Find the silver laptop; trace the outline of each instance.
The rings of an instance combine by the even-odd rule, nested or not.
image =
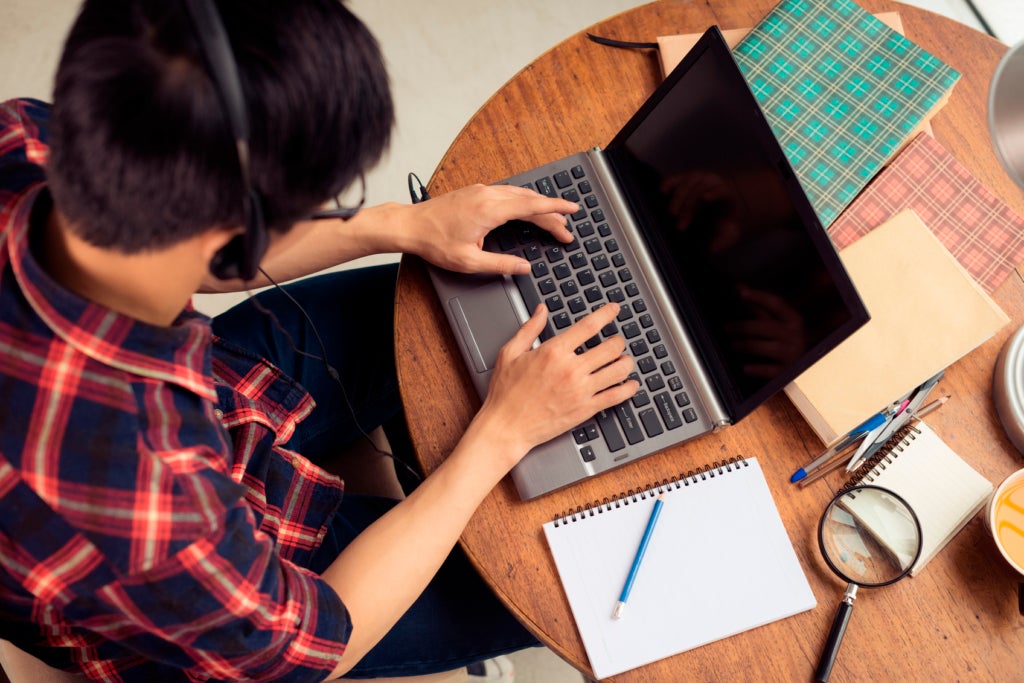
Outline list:
[[[532,498],[715,430],[743,418],[868,320],[867,313],[717,27],[712,27],[604,150],[592,149],[504,180],[580,203],[581,209],[568,220],[575,241],[563,245],[527,223],[510,222],[489,234],[486,249],[525,256],[533,272],[518,277],[468,276],[431,268],[431,277],[478,393],[485,397],[497,354],[541,300],[551,312],[542,340],[556,334],[610,300],[622,305],[618,319],[576,351],[581,354],[612,333],[624,335],[642,389],[632,398],[531,451],[511,472],[521,498]]]

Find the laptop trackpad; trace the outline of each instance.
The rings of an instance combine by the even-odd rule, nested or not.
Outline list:
[[[501,282],[497,281],[476,288],[450,299],[448,303],[457,327],[477,373],[481,373],[493,369],[499,349],[517,332],[521,325],[512,304]]]

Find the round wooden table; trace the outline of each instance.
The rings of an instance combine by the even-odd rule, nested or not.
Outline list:
[[[758,455],[795,549],[818,600],[818,608],[614,677],[616,681],[734,680],[810,680],[843,588],[817,553],[816,523],[841,478],[799,489],[788,484],[789,474],[822,449],[818,440],[786,398],[779,395],[735,426],[529,502],[521,502],[508,477],[483,502],[462,536],[462,546],[493,590],[529,629],[573,666],[588,674],[588,662],[540,527],[562,511],[735,454]],[[916,577],[875,592],[864,591],[831,680],[1020,680],[1024,675],[1024,621],[1016,607],[1017,576],[1000,557],[978,516]],[[580,33],[539,57],[496,93],[466,125],[442,161],[430,184],[434,195],[474,182],[488,183],[575,152],[606,144],[662,79],[657,56],[652,50],[621,50],[595,44]],[[395,313],[399,379],[414,444],[424,469],[433,470],[452,449],[480,405],[421,261],[405,256],[401,265]],[[1023,214],[1024,196],[1003,170],[990,144],[986,121],[987,92],[994,69],[1006,46],[955,21],[889,0],[858,0],[870,12],[899,11],[906,35],[963,74],[948,103],[931,122],[935,137],[984,184]],[[1024,322],[1024,286],[1018,269],[993,296],[1014,321],[997,336],[949,369],[942,385],[954,398],[927,420],[948,443],[987,478],[996,483],[1024,462],[1001,430],[990,398],[994,360],[1007,337]],[[663,0],[622,13],[589,29],[594,34],[624,40],[653,41],[656,36],[700,32],[713,23],[725,29],[752,27],[774,6],[775,0]],[[729,586],[693,586],[694,591],[729,591]]]

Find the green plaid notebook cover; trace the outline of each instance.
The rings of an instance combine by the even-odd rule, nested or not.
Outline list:
[[[874,17],[850,0],[784,0],[732,51],[822,222],[827,227],[901,147],[959,79],[960,74]]]

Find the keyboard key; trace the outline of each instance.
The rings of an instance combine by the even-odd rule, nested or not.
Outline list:
[[[563,296],[567,297],[571,297],[577,295],[579,291],[577,283],[573,280],[569,280],[560,284],[560,288]]]
[[[555,291],[555,284],[552,278],[548,277],[538,282],[538,287],[541,293],[545,295],[550,294]]]
[[[613,321],[604,326],[601,330],[601,334],[606,337],[610,337],[616,335],[618,332],[618,328],[615,322]]]
[[[598,206],[599,201],[595,195],[589,193],[584,199],[584,205],[588,208],[592,209]]]
[[[640,388],[632,398],[633,405],[638,408],[646,405],[650,403],[650,398],[646,391]]]
[[[609,267],[608,257],[604,254],[599,254],[591,260],[592,265],[594,269],[598,271],[603,270]]]
[[[633,316],[632,310],[629,304],[623,303],[621,306],[617,319],[619,322],[623,322],[632,318]]]
[[[595,222],[601,222],[605,220],[605,215],[602,209],[595,209],[591,214],[591,219]]]
[[[599,425],[601,432],[610,451],[614,452],[625,448],[625,444],[614,417],[606,410],[602,410],[595,416]]]
[[[663,392],[654,396],[654,402],[667,429],[671,430],[680,427],[683,423],[670,398],[668,392]],[[696,415],[694,412],[694,417],[696,420]]]
[[[581,427],[572,430],[573,437],[577,444],[582,444],[586,443],[589,439],[585,428]]]
[[[570,169],[572,175],[575,179],[579,179],[585,177],[585,173],[584,169],[582,165],[576,165]]]
[[[584,344],[589,348],[593,348],[600,344],[601,342],[599,335],[595,335],[588,339]]]
[[[603,297],[602,293],[599,287],[595,286],[591,286],[584,290],[584,295],[588,302],[592,303],[596,301],[601,300]]]
[[[587,217],[587,212],[584,207],[580,207],[578,211],[570,215],[570,217],[574,222],[578,222]]]
[[[599,434],[597,425],[593,422],[589,422],[584,425],[587,434],[588,440],[592,441],[599,438]]]
[[[646,311],[647,307],[646,303],[644,299],[637,299],[633,304],[634,310],[638,313],[642,313]]]
[[[637,337],[641,333],[639,327],[636,322],[628,322],[622,326],[622,330],[623,336],[627,339],[631,339]]]
[[[564,263],[558,263],[552,270],[553,275],[559,280],[563,280],[571,275],[571,270],[568,264]]]
[[[531,268],[533,276],[538,279],[545,277],[548,274],[549,270],[546,262],[542,261],[537,261],[533,263]]]
[[[557,195],[556,189],[549,177],[544,177],[534,181],[538,192],[549,197],[556,197]]]
[[[607,295],[608,300],[614,302],[621,303],[625,300],[625,296],[620,288],[616,287],[608,290]]]
[[[586,256],[582,253],[575,250],[580,246],[578,242],[574,240],[575,248],[569,251],[575,251],[575,253],[570,254],[569,261],[573,268],[578,269],[586,266],[588,262]]]
[[[578,239],[574,238],[570,243],[564,245],[564,250],[567,252],[573,252],[579,250],[581,246]]]
[[[622,268],[618,273],[620,281],[625,282],[631,281],[633,277],[629,268]]]
[[[561,197],[566,200],[571,202],[578,203],[580,199],[579,193],[574,189],[570,189],[561,193]]]
[[[598,238],[594,237],[586,240],[583,244],[583,247],[588,254],[593,254],[601,250],[601,243]]]
[[[556,173],[554,176],[554,181],[559,189],[564,189],[573,183],[569,171],[565,170]]]
[[[657,369],[657,364],[655,360],[649,356],[644,356],[637,361],[637,368],[644,374],[648,374]]]
[[[661,344],[657,344],[653,349],[654,354],[659,360],[667,357],[668,353],[666,347]]]
[[[626,292],[629,297],[635,297],[639,295],[639,286],[635,283],[629,283],[626,287]]]
[[[676,392],[683,390],[683,383],[681,378],[677,375],[669,378],[668,386],[671,391]],[[677,404],[679,400],[679,396],[676,396]],[[681,406],[686,404],[680,404]],[[688,396],[687,401],[688,403]]]
[[[592,446],[583,446],[580,450],[580,454],[584,462],[591,462],[596,459],[596,455],[593,450]]]
[[[589,180],[584,180],[578,184],[578,189],[583,196],[592,192],[592,188],[591,184]]]
[[[580,223],[576,226],[576,230],[581,237],[588,237],[594,234],[594,227],[589,221],[585,221]]]
[[[634,357],[640,357],[645,355],[648,353],[649,349],[646,343],[641,339],[630,343],[630,349]]]
[[[605,272],[601,273],[598,279],[603,287],[608,288],[614,286],[617,282],[616,277],[614,272],[610,271]]]
[[[675,397],[675,401],[678,406],[682,408],[685,407],[691,403],[691,401],[687,393],[683,392],[676,395]]]
[[[532,245],[523,250],[523,254],[526,259],[530,261],[534,261],[540,259],[542,254],[540,248],[536,245]]]
[[[553,316],[552,317],[552,321],[557,329],[563,329],[567,327],[571,324],[571,320],[567,312],[562,311]]]
[[[564,302],[560,296],[556,294],[546,299],[545,303],[550,313],[561,310],[564,306]]]
[[[513,249],[517,246],[514,234],[508,230],[498,230],[496,233],[497,240],[501,251],[509,251]]]
[[[663,374],[667,376],[672,375],[677,371],[672,361],[666,361],[661,364],[661,370]]]
[[[613,266],[617,268],[621,268],[625,265],[626,261],[625,257],[620,251],[612,255],[612,262]]]
[[[600,222],[603,221],[603,217],[599,220],[594,219],[596,223],[602,223],[597,227],[598,232],[601,237],[609,237],[611,234],[611,228],[605,223]]]
[[[693,408],[687,408],[682,414],[684,419],[687,423],[691,423],[697,420],[698,416]]]
[[[549,263],[555,263],[564,260],[564,254],[563,250],[559,247],[551,247],[545,251],[545,255]]]
[[[663,378],[659,375],[652,375],[646,378],[645,382],[649,391],[654,392],[663,389],[665,385]],[[667,392],[665,394],[667,397]]]
[[[626,438],[629,444],[633,445],[642,441],[645,437],[628,402],[625,402],[618,405],[614,409]]]
[[[572,313],[577,314],[585,310],[586,306],[581,296],[577,296],[567,301],[567,305],[569,309]]]
[[[660,332],[656,329],[652,329],[647,332],[647,338],[650,343],[656,343],[661,341]],[[641,325],[647,328],[654,324],[649,314],[644,314],[640,319]]]
[[[586,286],[594,283],[596,280],[594,273],[589,269],[585,269],[587,270],[580,271],[577,276],[581,285]]]
[[[608,253],[613,253],[619,251],[619,246],[616,239],[612,238],[604,242],[605,248]]]
[[[647,408],[639,413],[639,418],[648,436],[653,437],[660,435],[664,432],[656,412],[654,408]]]

